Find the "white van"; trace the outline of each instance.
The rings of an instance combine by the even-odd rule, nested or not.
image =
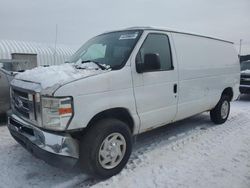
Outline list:
[[[101,178],[107,178],[120,172],[127,162],[131,153],[132,145],[132,136],[206,111],[210,111],[211,120],[216,124],[224,123],[227,119],[230,111],[230,102],[237,98],[239,93],[240,67],[238,56],[234,48],[233,43],[219,39],[194,34],[151,28],[130,28],[128,29],[104,33],[91,39],[80,48],[64,66],[39,67],[18,75],[11,83],[12,111],[9,115],[8,126],[13,137],[35,155],[51,164],[64,166],[79,165],[88,173]]]

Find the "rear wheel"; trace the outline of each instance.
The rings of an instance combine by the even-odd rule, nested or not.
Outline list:
[[[228,118],[230,111],[230,101],[228,96],[224,95],[223,94],[220,100],[216,106],[215,107],[215,108],[210,111],[210,116],[212,121],[216,124],[221,124],[225,122]]]
[[[89,174],[96,177],[101,178],[108,178],[118,173],[123,169],[127,162],[130,156],[132,149],[132,139],[131,132],[127,125],[123,122],[119,120],[115,119],[105,119],[99,121],[94,125],[90,129],[85,136],[81,141],[80,150],[80,163],[83,169]]]

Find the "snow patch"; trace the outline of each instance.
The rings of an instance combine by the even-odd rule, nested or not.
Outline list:
[[[54,66],[46,67],[38,67],[31,70],[28,70],[23,73],[18,74],[15,78],[17,79],[24,80],[41,84],[41,85],[43,89],[51,87],[55,85],[61,85],[72,81],[91,76],[106,72],[111,70],[101,70],[96,64],[89,62],[91,63],[83,63],[85,64],[75,66],[74,64],[66,64]]]
[[[241,71],[241,73],[248,74],[250,74],[250,70],[248,68],[247,70]]]
[[[124,188],[129,187],[178,187],[182,188],[187,187],[197,188],[202,187],[206,188],[213,187],[249,187],[250,180],[249,161],[250,154],[249,147],[250,135],[248,130],[250,125],[249,118],[250,108],[242,109],[243,106],[247,106],[248,101],[238,101],[232,104],[232,112],[227,122],[223,125],[213,126],[205,121],[200,122],[196,120],[202,119],[205,120],[209,117],[202,115],[186,119],[185,127],[189,127],[188,123],[201,124],[198,128],[191,129],[188,133],[185,129],[185,134],[177,132],[176,136],[172,136],[171,142],[163,137],[159,136],[157,144],[149,146],[148,152],[141,153],[141,157],[148,156],[138,164],[136,161],[134,167],[128,163],[127,167],[119,174],[109,179],[92,186],[95,188],[116,187]],[[206,127],[207,129],[200,129],[200,127]]]
[[[74,185],[76,185],[82,182],[83,181],[88,179],[88,176],[83,174],[79,174],[81,175],[78,175],[67,181],[63,182],[60,183],[54,186],[54,188],[69,188],[73,186]]]

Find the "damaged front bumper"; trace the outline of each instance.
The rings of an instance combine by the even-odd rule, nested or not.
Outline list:
[[[64,133],[55,133],[44,131],[28,123],[20,118],[14,114],[10,114],[8,117],[8,128],[11,134],[20,144],[37,157],[54,166],[65,168],[74,167],[78,160],[79,156],[79,145],[78,140],[72,138],[70,134]]]

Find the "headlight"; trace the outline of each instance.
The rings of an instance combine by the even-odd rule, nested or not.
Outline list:
[[[70,97],[60,98],[46,97],[42,97],[41,101],[42,107],[42,123],[44,128],[54,130],[65,130],[73,115],[72,98]]]

